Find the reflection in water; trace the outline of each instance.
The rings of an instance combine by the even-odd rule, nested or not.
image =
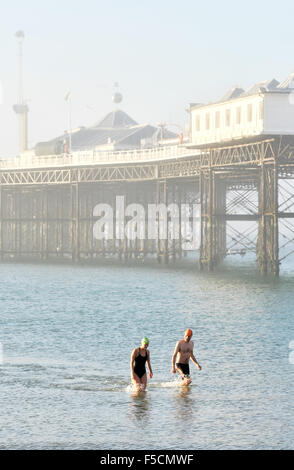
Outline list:
[[[179,387],[176,394],[174,396],[175,406],[174,408],[176,417],[182,419],[184,415],[186,422],[192,420],[193,420],[193,416],[195,409],[195,403],[196,399],[191,387]]]
[[[145,420],[149,418],[149,409],[150,401],[146,392],[135,392],[135,391],[131,393],[130,409],[131,411],[131,418],[136,420],[137,421],[147,421]]]
[[[187,397],[186,396],[191,393],[191,387],[182,387],[179,390],[179,394],[177,394],[183,397]]]

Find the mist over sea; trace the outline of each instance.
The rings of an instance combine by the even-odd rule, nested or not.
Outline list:
[[[146,264],[89,266],[26,264],[1,264],[0,298],[1,302],[0,332],[3,354],[0,391],[0,449],[290,449],[294,449],[294,365],[291,361],[291,342],[294,338],[294,259],[283,262],[280,280],[264,279],[259,276],[254,260],[247,258],[231,257],[213,274],[199,273],[195,260],[188,258],[182,266],[160,266],[152,262]],[[186,327],[194,331],[195,355],[202,367],[200,373],[191,362],[192,387],[181,389],[178,379],[171,373],[171,357],[177,340],[182,339]],[[130,391],[130,354],[144,336],[148,336],[154,377],[148,380],[147,392],[135,397]]]

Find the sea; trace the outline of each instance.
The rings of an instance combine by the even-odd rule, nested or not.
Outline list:
[[[154,260],[121,264],[112,262],[94,265],[0,263],[0,375],[0,449],[120,449],[188,450],[209,449],[294,449],[294,258],[284,261],[279,279],[259,277],[255,261],[249,257],[230,257],[213,273],[199,272],[196,259],[192,255],[179,264],[159,265]],[[194,354],[202,368],[201,372],[190,362],[192,385],[183,388],[178,376],[171,373],[171,358],[177,341],[182,339],[187,328],[193,329]],[[148,336],[153,378],[148,380],[146,392],[136,394],[130,384],[130,357],[133,349],[139,346],[143,336]]]

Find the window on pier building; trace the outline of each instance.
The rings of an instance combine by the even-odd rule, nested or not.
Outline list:
[[[220,111],[217,111],[215,114],[215,128],[220,128]]]
[[[253,117],[253,108],[252,104],[248,104],[247,107],[247,121],[250,122],[252,121]]]
[[[226,115],[225,113],[226,117],[226,126],[230,126],[231,118],[231,113],[230,109],[226,109]]]
[[[196,115],[195,122],[196,131],[200,131],[200,115]]]
[[[264,105],[263,101],[260,101],[259,104],[259,119],[263,119],[264,117]]]
[[[210,113],[206,113],[205,117],[206,127],[207,130],[210,129]]]
[[[238,106],[236,109],[236,124],[241,124],[241,106]]]

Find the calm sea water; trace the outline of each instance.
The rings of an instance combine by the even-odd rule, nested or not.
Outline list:
[[[0,367],[1,378],[0,449],[270,449],[294,449],[294,364],[290,363],[289,343],[294,337],[294,264],[285,264],[279,281],[264,280],[257,275],[254,263],[246,258],[226,261],[222,271],[211,275],[199,273],[191,261],[186,267],[128,266],[101,266],[95,267],[19,264],[0,264],[1,282],[0,287],[1,309],[0,338],[3,348],[3,363]],[[184,390],[171,372],[171,357],[176,342],[188,327],[194,330],[195,354],[203,368],[199,373],[191,362],[193,382],[191,387]],[[131,351],[145,334],[150,340],[151,360],[154,376],[148,383],[147,392],[135,397],[129,390],[130,379],[129,364]]]

